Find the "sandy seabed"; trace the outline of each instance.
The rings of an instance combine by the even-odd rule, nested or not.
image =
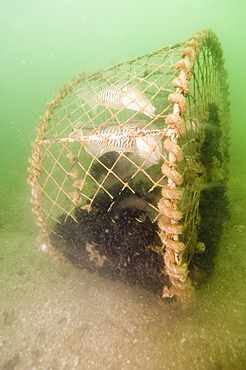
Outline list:
[[[36,229],[3,229],[0,238],[1,255],[0,260],[1,288],[0,286],[0,368],[4,370],[35,369],[150,369],[185,370],[189,369],[220,370],[246,370],[246,285],[246,176],[234,167],[231,171],[229,189],[231,219],[226,223],[217,258],[215,271],[207,284],[197,292],[195,302],[189,307],[181,309],[169,304],[165,305],[155,296],[137,287],[128,287],[121,283],[103,279],[84,270],[77,269],[70,265],[55,265],[49,254],[41,251]]]

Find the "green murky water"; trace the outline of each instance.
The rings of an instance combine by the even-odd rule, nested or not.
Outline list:
[[[245,302],[246,238],[246,133],[245,118],[246,114],[245,93],[246,80],[245,65],[246,50],[244,46],[246,3],[242,0],[231,1],[175,0],[170,2],[165,0],[88,1],[72,0],[45,0],[41,2],[11,0],[0,4],[0,77],[1,171],[0,184],[1,198],[0,221],[0,272],[1,276],[0,301],[0,367],[4,369],[130,369],[246,369],[246,306]],[[36,138],[35,128],[39,121],[39,116],[45,112],[45,104],[64,82],[70,81],[73,75],[110,66],[114,64],[187,39],[196,31],[203,28],[212,28],[221,40],[229,76],[232,115],[231,132],[231,157],[229,190],[231,217],[225,228],[214,274],[207,285],[197,293],[197,300],[192,307],[184,311],[162,306],[156,297],[138,288],[129,288],[117,282],[110,282],[71,267],[54,265],[49,256],[38,249],[40,245],[29,201],[30,190],[26,183],[27,158],[31,155],[30,143]]]

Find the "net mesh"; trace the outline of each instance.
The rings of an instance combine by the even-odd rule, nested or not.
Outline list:
[[[37,223],[48,244],[52,246],[50,235],[56,232],[56,225],[61,223],[61,215],[77,222],[76,209],[91,211],[101,206],[100,199],[104,200],[104,211],[109,213],[120,198],[124,208],[130,204],[145,211],[151,223],[157,225],[161,245],[151,245],[152,250],[163,258],[164,266],[163,275],[168,276],[168,282],[163,287],[162,297],[176,297],[184,302],[191,298],[193,289],[189,274],[189,264],[194,253],[204,251],[204,245],[197,237],[200,220],[199,204],[202,192],[210,184],[224,184],[227,178],[229,105],[228,100],[228,89],[221,47],[215,34],[209,30],[203,30],[193,35],[189,40],[116,65],[107,69],[74,77],[71,82],[62,86],[51,102],[47,103],[47,109],[37,129],[38,136],[33,145],[33,152],[30,160],[29,179],[32,189],[33,212],[37,215]]]

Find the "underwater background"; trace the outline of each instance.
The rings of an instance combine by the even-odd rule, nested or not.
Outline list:
[[[73,368],[114,369],[246,369],[246,306],[245,302],[246,236],[246,101],[245,44],[246,28],[245,24],[246,4],[245,0],[172,0],[123,0],[45,0],[41,2],[28,0],[0,1],[0,159],[1,165],[0,188],[1,203],[0,212],[0,272],[1,276],[0,301],[0,369],[69,369]],[[229,196],[231,218],[226,224],[214,273],[207,285],[197,292],[197,299],[192,307],[184,311],[177,311],[171,307],[161,306],[157,298],[137,287],[129,288],[118,282],[104,281],[95,275],[66,266],[58,266],[53,263],[49,255],[40,251],[40,242],[29,202],[30,189],[26,182],[28,158],[31,154],[31,143],[36,137],[35,129],[39,123],[39,116],[45,113],[47,103],[58,90],[61,85],[80,73],[95,71],[178,42],[187,40],[193,33],[204,28],[211,28],[218,36],[223,48],[230,89],[231,113],[231,131]]]

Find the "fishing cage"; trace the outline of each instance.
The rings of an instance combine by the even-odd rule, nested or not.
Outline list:
[[[176,44],[93,73],[83,73],[63,85],[49,103],[37,129],[38,137],[32,144],[32,155],[30,159],[29,180],[32,190],[33,211],[45,243],[54,255],[61,255],[78,267],[82,267],[106,277],[118,279],[128,284],[138,284],[161,295],[165,299],[173,299],[188,303],[192,298],[194,289],[201,276],[205,275],[216,249],[226,209],[226,184],[228,172],[229,116],[228,88],[222,50],[216,35],[210,30],[203,30],[196,33],[187,41]]]

